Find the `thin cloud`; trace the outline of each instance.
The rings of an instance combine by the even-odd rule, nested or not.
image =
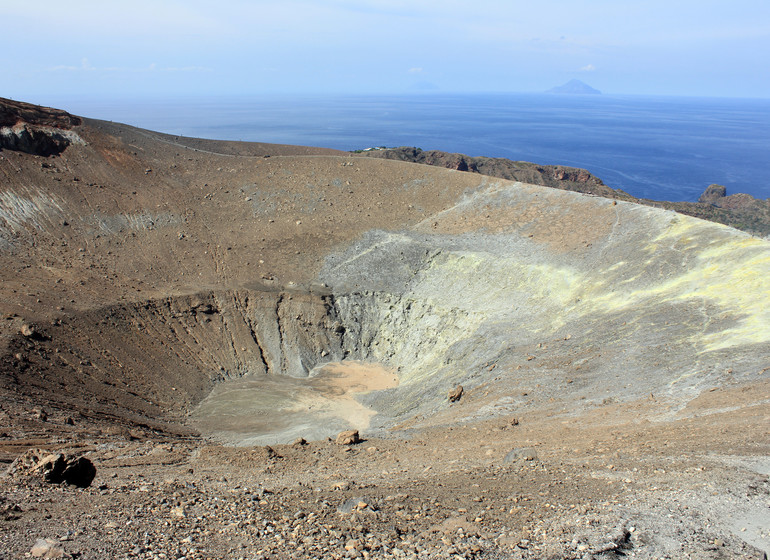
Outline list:
[[[158,66],[155,62],[143,67],[122,67],[118,66],[98,67],[92,66],[87,58],[83,58],[80,66],[66,65],[59,65],[47,68],[47,70],[52,71],[83,72],[127,72],[125,73],[157,72],[180,73],[185,72],[189,73],[196,72],[212,72],[212,68],[200,66],[168,67]]]
[[[172,72],[212,72],[213,70],[212,68],[200,66],[187,66],[183,67],[171,67],[161,68],[157,71]]]
[[[92,66],[87,58],[82,58],[80,66],[60,65],[50,68],[50,70],[59,71],[92,71],[96,69]]]
[[[410,74],[419,74],[423,72],[423,68],[421,67],[413,67],[408,70],[409,75]]]
[[[584,72],[592,72],[596,70],[596,68],[593,64],[589,64],[580,68],[579,67],[579,71]]]

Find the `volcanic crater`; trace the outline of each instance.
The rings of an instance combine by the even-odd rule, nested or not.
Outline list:
[[[93,488],[78,490],[51,514],[29,502],[55,490],[8,476],[3,498],[23,512],[4,516],[5,547],[15,555],[29,550],[29,528],[47,538],[74,530],[81,538],[59,543],[68,554],[150,555],[166,548],[187,557],[395,556],[394,548],[417,557],[556,558],[643,557],[756,558],[770,548],[767,405],[770,400],[770,244],[731,228],[636,204],[439,168],[315,148],[202,140],[167,135],[0,99],[0,256],[1,260],[0,453],[8,463],[35,446],[88,454],[99,469]],[[192,485],[219,497],[256,484],[282,498],[264,502],[258,529],[242,528],[235,540],[221,535],[168,542],[169,526],[130,515],[138,501],[183,492]],[[93,503],[120,505],[112,515],[144,526],[147,543],[137,552],[126,529],[104,530],[105,516],[81,528],[76,520]],[[280,532],[281,516],[310,508],[319,522],[303,538]],[[339,447],[325,438],[355,428],[369,443]],[[434,513],[405,517],[389,507],[414,499]],[[351,514],[335,506],[364,492],[370,504]],[[266,445],[269,452],[244,467],[244,455]],[[176,516],[179,531],[193,531],[191,516]],[[602,550],[596,534],[621,534]],[[128,480],[119,489],[103,478],[108,475]],[[524,448],[527,460],[510,460],[512,450]],[[454,403],[446,395],[459,385],[464,389]],[[219,477],[240,481],[224,491]],[[678,529],[666,525],[671,514],[681,519]],[[212,504],[200,497],[200,519]]]

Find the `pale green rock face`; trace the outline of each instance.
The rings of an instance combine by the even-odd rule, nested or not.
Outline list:
[[[380,412],[374,423],[383,427],[412,415],[428,416],[446,407],[446,390],[459,383],[469,388],[484,386],[501,397],[480,416],[488,416],[545,404],[566,413],[579,402],[600,402],[608,398],[630,400],[652,393],[681,394],[684,400],[726,378],[751,378],[763,369],[770,346],[770,253],[767,242],[698,220],[621,203],[612,209],[617,219],[608,234],[573,252],[510,232],[475,231],[458,234],[427,234],[420,231],[371,231],[345,250],[329,257],[320,278],[333,293],[353,356],[397,368],[400,376],[400,388],[368,395],[362,400]],[[473,193],[474,204],[504,215],[513,205],[510,193],[496,185]],[[543,197],[551,212],[558,212],[559,198],[573,206],[607,205],[611,203],[564,193]],[[541,385],[524,399],[511,398],[511,393]],[[451,213],[467,214],[470,204],[461,204]]]

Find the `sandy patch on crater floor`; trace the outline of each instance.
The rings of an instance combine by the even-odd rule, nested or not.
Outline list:
[[[356,400],[356,395],[397,387],[398,377],[382,365],[357,361],[327,362],[313,370],[308,378],[296,378],[285,376],[249,376],[219,384],[199,406],[191,417],[192,424],[204,434],[220,441],[243,446],[287,443],[300,437],[310,440],[324,439],[348,428],[366,430],[376,412]]]

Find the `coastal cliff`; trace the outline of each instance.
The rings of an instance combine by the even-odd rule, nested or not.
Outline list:
[[[501,158],[477,157],[434,150],[425,151],[415,147],[398,147],[399,148],[365,150],[360,152],[361,156],[397,160],[441,167],[571,191],[631,202],[675,211],[679,213],[723,224],[759,236],[770,236],[770,199],[757,199],[745,193],[727,195],[725,186],[710,185],[697,202],[676,202],[637,198],[619,189],[608,186],[599,178],[584,169],[557,165],[544,165]]]

